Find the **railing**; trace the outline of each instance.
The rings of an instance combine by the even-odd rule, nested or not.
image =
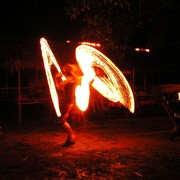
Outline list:
[[[2,103],[7,102],[12,103],[16,103],[18,106],[18,120],[20,124],[22,120],[22,105],[44,104],[48,104],[50,101],[50,99],[49,90],[45,88],[39,88],[41,87],[36,88],[28,87],[20,87],[22,88],[14,87],[10,87],[6,88],[0,88],[0,102]]]

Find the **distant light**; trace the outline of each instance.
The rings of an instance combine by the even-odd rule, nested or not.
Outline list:
[[[135,51],[140,51],[140,48],[135,48]]]
[[[66,40],[66,43],[71,43],[71,41],[70,40]]]
[[[150,50],[148,47],[146,50],[145,48],[145,52],[148,52],[149,54]]]
[[[139,52],[142,51],[140,52],[145,52],[150,53],[150,49],[148,48],[135,48],[135,51]]]
[[[180,92],[178,92],[178,99],[180,102]]]
[[[77,44],[86,45],[87,45],[95,47],[100,47],[102,45],[100,43],[96,43],[86,42],[80,42]]]

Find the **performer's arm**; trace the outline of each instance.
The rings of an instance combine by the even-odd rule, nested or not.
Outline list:
[[[64,82],[63,84],[64,80],[63,82],[61,76],[62,78],[62,74],[61,73],[57,73],[55,76],[54,81],[55,81],[55,85],[57,88],[58,89],[63,90],[64,88]]]

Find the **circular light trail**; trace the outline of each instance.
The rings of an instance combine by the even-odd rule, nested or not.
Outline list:
[[[79,45],[76,49],[76,58],[82,71],[84,75],[84,76],[89,77],[89,81],[93,80],[92,85],[95,89],[105,97],[114,102],[118,102],[118,101],[122,104],[127,108],[133,113],[135,108],[134,103],[134,97],[130,86],[128,82],[123,74],[113,62],[107,57],[95,48],[85,45]],[[104,72],[105,76],[101,77],[98,77],[95,72],[94,67],[98,67],[99,68]]]

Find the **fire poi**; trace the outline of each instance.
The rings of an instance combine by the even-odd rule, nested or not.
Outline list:
[[[135,108],[134,103],[134,98],[132,90],[128,82],[123,74],[115,64],[107,57],[102,53],[96,49],[90,46],[86,45],[79,45],[76,49],[76,59],[80,68],[83,73],[83,78],[82,76],[81,85],[76,86],[76,93],[75,91],[77,105],[81,111],[85,111],[88,108],[90,92],[89,91],[90,82],[92,82],[91,84],[100,94],[108,99],[113,102],[119,102],[127,108],[133,113]],[[43,60],[47,79],[51,96],[56,113],[59,118],[61,115],[59,104],[59,101],[51,70],[51,66],[54,65],[58,73],[62,73],[61,69],[47,41],[43,38],[41,38],[40,41]],[[104,76],[99,76],[96,73],[94,68],[100,68],[104,72]],[[65,80],[65,76],[62,75],[62,80]]]

